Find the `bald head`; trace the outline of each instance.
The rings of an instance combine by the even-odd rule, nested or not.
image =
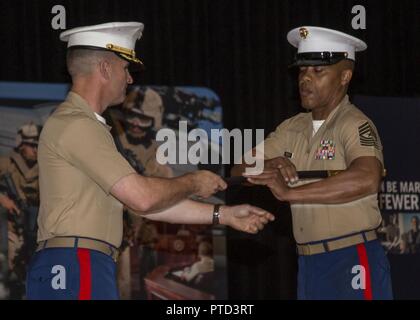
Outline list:
[[[67,55],[67,66],[69,74],[72,78],[89,75],[93,72],[95,68],[101,61],[106,60],[111,60],[117,58],[114,53],[102,50],[96,50],[76,48],[74,49],[69,49]]]

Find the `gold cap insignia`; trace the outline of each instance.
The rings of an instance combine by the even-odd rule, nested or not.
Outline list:
[[[300,28],[299,31],[300,37],[304,39],[306,39],[309,34],[309,31],[305,28]]]

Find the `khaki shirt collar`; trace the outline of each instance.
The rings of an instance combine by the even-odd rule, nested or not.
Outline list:
[[[308,112],[302,119],[293,129],[299,132],[303,132],[309,142],[313,138],[312,134],[313,130],[313,122],[312,113]],[[347,94],[345,96],[335,109],[331,112],[327,118],[324,123],[315,135],[316,137],[320,133],[329,128],[333,125],[335,119],[339,113],[338,111],[345,106],[349,104],[349,98]]]
[[[98,120],[94,112],[90,106],[89,106],[88,102],[79,95],[77,93],[70,91],[67,96],[66,101],[72,105],[72,106],[81,111],[90,118],[100,123],[109,131],[113,128],[111,127],[106,124],[105,124]]]
[[[332,111],[328,117],[325,122],[326,127],[329,128],[333,125],[334,121],[333,121],[337,116],[340,113],[337,111],[342,109],[349,104],[349,99],[348,95],[345,95],[344,97],[337,107]]]

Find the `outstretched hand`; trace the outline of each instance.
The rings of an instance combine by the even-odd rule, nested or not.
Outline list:
[[[275,220],[274,215],[260,208],[245,204],[246,205],[231,206],[222,206],[220,212],[220,222],[233,228],[237,230],[242,231],[248,233],[255,234],[262,230],[267,223]]]

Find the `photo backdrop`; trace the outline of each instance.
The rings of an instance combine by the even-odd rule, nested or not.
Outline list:
[[[122,299],[227,299],[225,228],[221,227],[198,226],[194,225],[173,225],[148,221],[133,214],[128,210],[124,211],[124,236],[118,267],[118,282]],[[173,164],[161,165],[157,163],[155,155],[159,144],[155,138],[158,129],[172,129],[179,138],[179,121],[184,121],[188,127],[188,131],[198,128],[205,130],[210,138],[211,129],[222,128],[222,108],[219,97],[208,88],[188,87],[133,86],[128,89],[127,100],[120,106],[110,108],[103,114],[112,130],[118,148],[129,160],[139,173],[151,176],[170,177],[201,169],[209,170],[224,175],[222,164]],[[71,87],[67,84],[0,82],[0,157],[8,157],[15,147],[16,134],[19,128],[30,121],[42,126],[60,102],[64,100]],[[17,277],[7,266],[8,248],[7,244],[8,232],[7,227],[10,216],[4,210],[0,210],[0,283],[0,299],[9,299],[11,277]],[[219,150],[220,141],[202,141],[207,148]],[[207,202],[216,203],[224,203],[224,195],[211,197]],[[205,268],[197,269],[194,264],[204,259]],[[137,117],[137,129],[129,124]],[[24,277],[18,277],[19,284],[24,285]],[[133,113],[131,109],[135,109],[137,114]],[[24,298],[23,290],[20,298]]]

